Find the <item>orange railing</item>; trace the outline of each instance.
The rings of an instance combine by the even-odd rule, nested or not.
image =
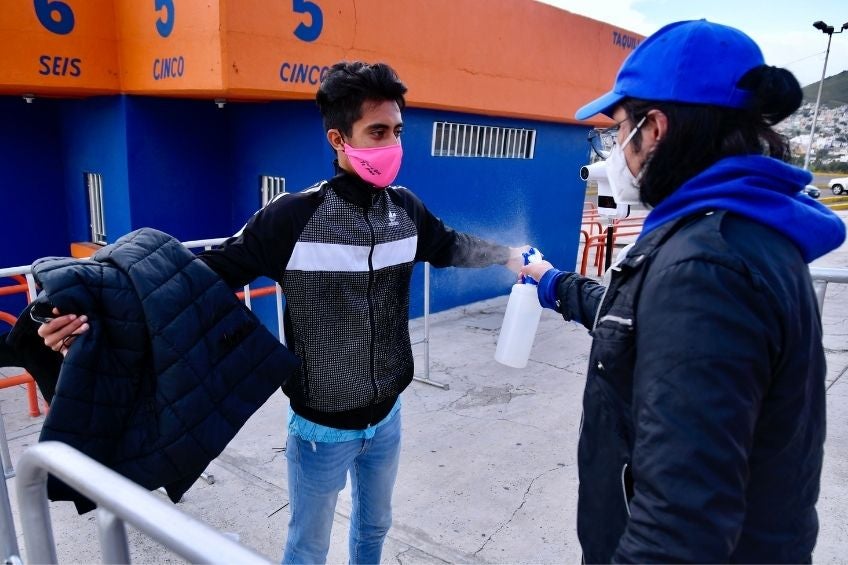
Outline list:
[[[602,217],[597,215],[597,211],[584,211],[583,220],[583,226],[581,226],[580,236],[583,247],[581,257],[580,274],[586,275],[588,270],[590,253],[595,250],[593,265],[596,269],[597,276],[601,276],[604,272],[606,260],[607,234],[601,223]],[[641,233],[645,217],[638,216],[621,219],[615,219],[610,227],[612,231],[612,245],[615,246],[619,238],[637,237]],[[599,232],[594,234],[596,226]],[[588,225],[589,229],[581,229]]]
[[[276,285],[270,285],[268,286],[258,287],[249,289],[249,294],[250,298],[255,298],[265,296],[274,295],[276,292]],[[245,300],[245,291],[237,291],[236,295],[240,300]]]
[[[39,416],[41,413],[39,406],[37,391],[35,382],[33,378],[27,371],[22,373],[4,378],[0,378],[0,389],[15,386],[26,385],[28,399],[29,411],[30,416]],[[0,311],[0,320],[12,326],[17,322],[16,317],[6,312]],[[28,292],[25,283],[23,292]],[[4,289],[10,287],[3,287]]]
[[[0,296],[2,296],[28,292],[28,285],[26,279],[23,275],[12,275],[8,277],[15,280],[17,284],[15,284],[4,286],[0,286]]]

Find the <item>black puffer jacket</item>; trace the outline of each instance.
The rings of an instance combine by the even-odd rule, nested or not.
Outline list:
[[[218,455],[246,421],[290,375],[299,362],[234,295],[222,279],[172,237],[152,229],[140,229],[125,236],[88,259],[46,258],[34,263],[33,274],[44,291],[38,300],[47,300],[64,313],[86,313],[91,328],[74,342],[64,361],[39,441],[56,440],[69,444],[150,490],[164,485],[170,498],[177,502],[214,457]],[[52,499],[79,499],[54,482],[50,491]],[[25,344],[26,324],[19,324],[10,338]],[[46,390],[54,383],[39,383]],[[81,512],[92,507],[78,504]]]
[[[583,403],[584,412],[578,451],[579,475],[578,533],[586,562],[809,562],[818,530],[816,510],[825,434],[825,368],[820,318],[808,268],[798,248],[776,231],[737,215],[717,210],[666,223],[638,241],[621,264],[614,268],[608,289],[574,273],[563,277],[557,284],[558,308],[566,319],[582,321],[591,331],[593,339]]]

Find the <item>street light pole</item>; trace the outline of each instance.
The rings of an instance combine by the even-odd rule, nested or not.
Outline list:
[[[844,23],[839,31],[835,31],[833,26],[829,26],[822,21],[816,21],[812,26],[828,35],[828,40],[824,63],[822,73],[821,79],[819,83],[818,91],[807,149],[805,157],[804,169],[809,170],[809,167],[817,117],[819,109],[823,83],[825,76],[832,36],[835,33],[842,33],[848,26],[848,22]]]

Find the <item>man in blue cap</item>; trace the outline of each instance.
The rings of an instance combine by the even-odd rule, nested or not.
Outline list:
[[[825,361],[821,339],[821,322],[807,264],[843,243],[846,228],[839,217],[801,192],[812,174],[788,164],[788,142],[770,127],[797,110],[803,97],[797,80],[787,70],[766,66],[758,46],[739,30],[701,20],[672,23],[645,40],[623,63],[612,90],[577,111],[578,120],[601,113],[613,118],[615,142],[606,161],[607,176],[617,202],[651,207],[638,241],[614,268],[608,287],[545,262],[525,266],[522,272],[537,279],[540,302],[592,330],[593,341],[584,396],[584,416],[578,452],[579,475],[578,534],[586,562],[810,562],[818,531],[816,510],[825,435]]]

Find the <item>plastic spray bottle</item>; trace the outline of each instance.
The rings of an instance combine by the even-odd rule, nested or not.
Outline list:
[[[497,362],[515,368],[522,368],[526,367],[535,337],[542,310],[538,297],[536,281],[529,277],[522,276],[520,281],[513,285],[508,302],[500,332],[494,357]],[[542,261],[542,254],[536,248],[532,248],[523,254],[525,264]]]

